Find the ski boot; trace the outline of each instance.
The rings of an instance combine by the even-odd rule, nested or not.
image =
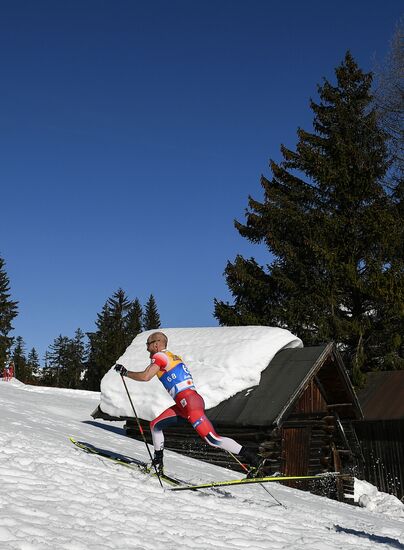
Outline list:
[[[246,477],[250,478],[259,477],[261,469],[264,461],[259,457],[257,453],[243,446],[239,454],[239,455],[249,466],[249,468]]]
[[[154,457],[151,463],[151,470],[154,470],[154,467],[159,475],[162,475],[164,466],[163,465],[163,455],[164,451],[162,450],[156,450],[154,454]]]

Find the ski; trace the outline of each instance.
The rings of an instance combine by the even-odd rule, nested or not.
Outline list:
[[[259,483],[280,482],[306,480],[324,480],[328,478],[343,477],[342,474],[332,472],[325,474],[320,474],[308,476],[272,476],[257,478],[247,478],[223,481],[217,481],[193,485],[183,485],[170,488],[171,491],[190,490],[196,490],[208,488],[214,488],[232,486],[236,486]]]
[[[78,448],[89,454],[93,454],[107,459],[115,463],[132,469],[136,469],[146,474],[157,477],[155,472],[151,471],[148,464],[140,460],[104,449],[99,448],[89,443],[75,440],[73,437],[69,437],[70,441]],[[160,478],[168,484],[176,486],[185,483],[185,482],[165,474],[165,473],[160,474]]]
[[[160,475],[161,479],[171,486],[169,491],[191,490],[196,491],[202,489],[210,489],[214,490],[222,487],[237,486],[258,483],[293,481],[306,480],[326,480],[327,478],[344,477],[348,477],[335,471],[330,473],[320,474],[309,476],[280,476],[253,478],[246,478],[231,480],[210,482],[199,484],[191,485],[187,482],[168,475],[164,473]],[[99,448],[89,443],[75,440],[73,437],[69,437],[70,441],[78,448],[89,454],[93,454],[107,459],[117,464],[130,468],[138,470],[153,477],[157,477],[155,473],[151,471],[147,463],[135,458],[124,455],[108,450]]]

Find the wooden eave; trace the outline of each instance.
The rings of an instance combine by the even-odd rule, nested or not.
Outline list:
[[[335,412],[342,418],[349,418],[357,420],[363,419],[363,413],[360,404],[346,370],[341,356],[333,342],[329,342],[325,347],[300,385],[291,396],[288,402],[275,421],[279,426],[290,413],[296,402],[304,392],[313,378],[326,402],[328,410]],[[332,382],[324,383],[321,379],[321,374],[327,366],[327,361],[332,361],[333,376],[338,386],[339,391],[331,391]]]
[[[302,380],[300,384],[290,396],[287,402],[275,420],[274,423],[279,426],[282,422],[290,413],[294,406],[296,402],[304,392],[308,385],[310,381],[316,374],[322,366],[326,357],[328,356],[332,349],[332,343],[328,343],[330,344],[325,345],[321,353],[313,365],[311,370],[308,371],[306,375]]]

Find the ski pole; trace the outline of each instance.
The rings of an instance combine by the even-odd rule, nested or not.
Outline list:
[[[150,458],[152,462],[153,463],[153,458],[150,451],[144,432],[137,414],[130,395],[125,381],[123,375],[121,375],[121,378],[123,383],[130,402],[132,409],[134,413],[137,424],[142,437],[148,452]],[[157,475],[160,484],[163,489],[163,486],[160,475],[155,464],[153,464],[156,475]]]
[[[287,507],[276,498],[269,490],[264,484],[260,483],[259,484],[272,498],[274,500],[278,503],[278,505],[282,506],[286,509]],[[248,472],[248,468],[232,453],[229,450],[228,452],[230,455],[243,469]]]

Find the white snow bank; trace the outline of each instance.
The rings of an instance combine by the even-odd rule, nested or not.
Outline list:
[[[100,394],[101,393],[87,390],[81,390],[66,388],[59,388],[44,386],[37,386],[24,383],[15,378],[13,378],[6,383],[9,385],[28,392],[33,392],[37,394],[42,393],[49,393],[53,394],[58,393],[62,395],[69,395],[73,398],[87,397],[94,400],[99,400]]]
[[[19,387],[24,386],[24,384],[14,377],[8,380],[7,380],[3,378],[1,379],[4,383],[13,385],[14,386]]]
[[[68,436],[116,452],[143,460],[149,460],[144,443],[124,436],[120,428],[104,422],[88,422],[90,412],[94,407],[94,400],[80,392],[72,399],[72,393],[62,393],[54,388],[42,394],[36,386],[29,392],[8,383],[0,383],[0,550],[7,550],[240,550],[396,550],[404,548],[404,519],[391,517],[317,496],[275,483],[267,489],[286,506],[277,506],[272,497],[259,485],[200,492],[164,492],[156,479],[96,456],[84,453],[70,443]],[[193,483],[237,478],[237,473],[166,450],[165,463],[167,472]]]
[[[371,511],[374,511],[388,515],[393,517],[404,518],[404,504],[397,498],[393,495],[381,492],[374,486],[366,481],[355,479],[354,490],[354,501],[358,503],[358,505]]]
[[[276,353],[285,348],[303,347],[302,341],[287,330],[278,328],[254,326],[247,327],[226,327],[161,329],[169,339],[167,348],[180,356],[191,371],[198,391],[205,400],[206,408],[213,407],[240,391],[259,384],[261,372],[266,368]],[[146,383],[125,379],[138,416],[146,420],[150,420],[175,403],[155,376],[150,382]],[[101,380],[101,410],[112,416],[134,416],[120,376],[111,368]],[[151,363],[146,348],[146,341],[149,335],[156,331],[147,331],[138,335],[117,362],[134,371],[142,371]]]

